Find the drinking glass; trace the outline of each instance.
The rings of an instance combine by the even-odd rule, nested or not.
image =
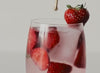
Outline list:
[[[26,73],[85,73],[86,68],[86,64],[85,43],[85,38],[84,34],[83,23],[69,24],[66,23],[64,19],[54,18],[42,18],[40,19],[36,19],[32,20],[31,25],[29,29],[27,44],[26,57]]]

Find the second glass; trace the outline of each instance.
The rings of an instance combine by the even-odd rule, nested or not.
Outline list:
[[[67,23],[63,20],[65,19],[34,19],[31,24],[31,26],[29,30],[28,38],[27,43],[26,62],[26,73],[85,73],[86,64],[85,43],[85,39],[84,34],[83,25],[82,23],[74,24],[65,24]]]

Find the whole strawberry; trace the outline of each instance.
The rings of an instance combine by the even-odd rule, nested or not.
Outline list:
[[[83,3],[82,5],[78,5],[75,7],[70,6],[72,5],[67,5],[68,8],[70,8],[66,10],[64,16],[65,19],[68,24],[81,23],[83,23],[84,26],[87,21],[88,21],[89,17],[89,13],[87,9],[85,7],[84,9]]]

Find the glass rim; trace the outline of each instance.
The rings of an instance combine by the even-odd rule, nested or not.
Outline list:
[[[60,25],[58,26],[67,25],[82,25],[84,23],[81,23],[69,24],[66,22],[64,18],[35,18],[31,20],[31,25],[38,25],[43,24],[47,24],[53,26],[51,25],[55,26],[58,25],[56,26]]]

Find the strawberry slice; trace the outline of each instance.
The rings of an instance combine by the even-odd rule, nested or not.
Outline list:
[[[34,28],[30,28],[29,31],[28,37],[27,48],[27,52],[29,55],[32,49],[36,44],[37,40],[37,38]]]
[[[47,73],[70,73],[72,69],[73,68],[69,65],[61,63],[51,62],[49,66],[48,71]]]
[[[56,29],[57,28],[50,28],[46,38],[44,41],[44,45],[46,49],[47,48],[49,50],[50,50],[54,47],[59,43],[60,39],[59,35]]]
[[[82,39],[80,43],[78,45],[78,51],[79,49],[77,56],[75,60],[74,65],[80,68],[85,68],[86,66],[86,62],[85,49],[85,43],[84,34],[82,33],[80,38]]]
[[[36,48],[32,51],[31,56],[31,57],[35,64],[42,70],[46,70],[49,64],[49,58],[47,53],[45,49],[41,48]]]

